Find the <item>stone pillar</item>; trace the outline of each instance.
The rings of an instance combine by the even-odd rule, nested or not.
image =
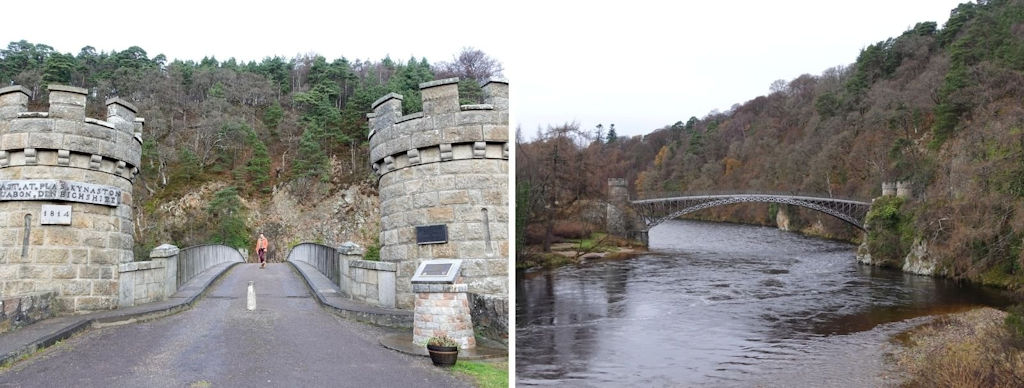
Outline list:
[[[610,178],[608,181],[608,201],[606,219],[606,231],[613,235],[624,237],[630,237],[626,223],[626,216],[623,209],[628,199],[628,192],[624,178]]]
[[[393,125],[402,114],[402,107],[403,95],[395,93],[390,93],[375,101],[371,106],[373,113],[368,115],[370,128],[376,131]]]
[[[18,113],[27,111],[27,106],[31,92],[27,88],[20,86],[10,86],[8,87],[0,88],[0,119],[11,119],[17,117]],[[1,131],[7,128],[0,128]]]
[[[61,85],[51,84],[47,87],[50,93],[49,98],[50,103],[49,110],[49,117],[76,120],[83,120],[85,117],[86,103],[88,90],[83,88]]]
[[[460,112],[460,106],[458,96],[458,78],[449,78],[423,83],[420,84],[423,108],[423,114],[426,116],[431,116],[443,114]]]
[[[106,101],[107,111],[107,122],[112,124],[119,130],[131,134],[135,134],[137,124],[141,132],[141,123],[136,123],[136,114],[137,110],[134,105],[120,98],[111,98]]]
[[[435,284],[413,283],[413,289],[415,296],[413,342],[420,345],[424,345],[430,337],[445,335],[457,341],[462,349],[470,349],[476,346],[467,292],[467,284]]]
[[[175,293],[177,289],[177,269],[179,248],[170,244],[163,244],[151,250],[150,259],[155,262],[161,260],[164,264],[165,271],[164,284],[164,298],[169,297]]]
[[[483,92],[485,96],[485,104],[489,104],[500,110],[507,110],[509,105],[508,100],[509,96],[508,83],[506,80],[493,79],[486,82],[482,87]]]

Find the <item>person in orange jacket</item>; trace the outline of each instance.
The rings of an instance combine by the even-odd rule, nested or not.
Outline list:
[[[266,264],[266,254],[269,244],[267,239],[261,232],[257,241],[256,249],[260,264],[260,269],[265,268]]]

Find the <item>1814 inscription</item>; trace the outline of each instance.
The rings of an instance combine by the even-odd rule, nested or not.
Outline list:
[[[111,206],[118,206],[121,202],[121,190],[115,187],[71,181],[57,180],[0,180],[0,201],[39,200],[49,200],[77,202]]]

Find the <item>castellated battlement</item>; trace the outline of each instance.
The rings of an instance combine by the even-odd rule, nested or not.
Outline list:
[[[451,78],[420,84],[423,112],[402,115],[402,95],[391,93],[377,100],[370,115],[370,148],[372,167],[377,172],[381,206],[380,261],[396,263],[396,305],[400,308],[414,308],[414,294],[410,280],[421,261],[435,259],[462,259],[461,278],[471,294],[507,296],[508,236],[508,85],[506,81],[490,81],[484,84],[485,104],[459,105],[458,78]],[[444,230],[439,242],[420,238],[420,233],[430,228]]]
[[[485,97],[485,104],[459,105],[458,78],[449,78],[420,84],[423,111],[404,115],[401,109],[403,95],[391,93],[375,101],[372,106],[373,112],[368,115],[371,130],[369,136],[372,168],[380,176],[409,166],[464,159],[508,159],[508,82],[503,80],[490,80],[482,86]]]
[[[120,298],[119,265],[133,261],[134,227],[132,191],[141,157],[141,136],[144,120],[136,117],[137,107],[117,97],[106,101],[106,116],[104,120],[85,117],[88,91],[82,88],[50,84],[48,111],[28,112],[30,91],[20,86],[0,88],[0,295],[11,297],[46,292],[54,293],[54,310],[60,313],[76,313],[117,308]]]
[[[119,97],[106,100],[107,114],[106,121],[85,117],[88,90],[82,88],[52,84],[47,87],[49,91],[49,109],[45,112],[30,112],[27,108],[31,92],[22,86],[11,86],[0,89],[0,168],[20,166],[40,166],[71,167],[62,171],[72,176],[57,176],[47,173],[47,178],[72,179],[76,168],[103,172],[120,177],[132,182],[137,175],[141,156],[141,135],[145,119],[136,117],[137,107]],[[10,178],[39,178],[31,176],[13,176]]]

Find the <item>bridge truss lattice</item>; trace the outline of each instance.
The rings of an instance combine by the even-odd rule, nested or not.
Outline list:
[[[742,203],[773,203],[793,205],[815,210],[835,217],[860,229],[865,230],[864,221],[871,203],[841,199],[769,194],[727,194],[721,195],[683,196],[632,201],[629,203],[643,219],[649,229],[665,221],[690,213],[713,207]]]

